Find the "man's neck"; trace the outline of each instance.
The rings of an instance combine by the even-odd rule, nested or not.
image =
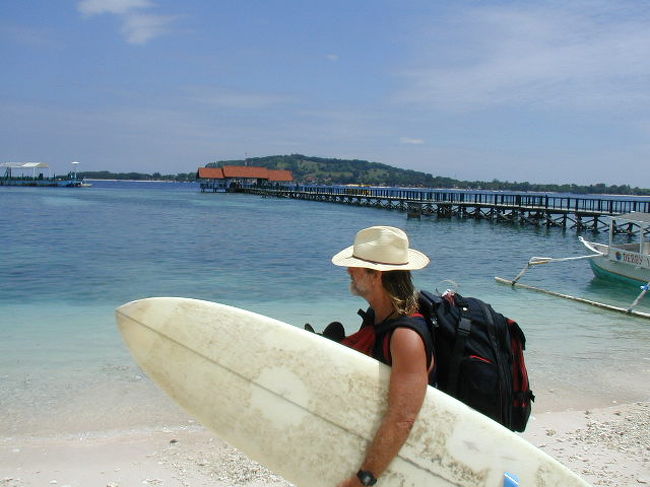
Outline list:
[[[392,301],[386,293],[368,300],[370,305],[374,311],[375,317],[375,324],[381,323],[387,319],[394,314],[395,310],[394,306]]]

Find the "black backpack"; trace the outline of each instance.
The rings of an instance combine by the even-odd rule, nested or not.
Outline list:
[[[430,384],[514,431],[524,431],[529,417],[534,396],[530,389],[523,353],[525,346],[525,336],[517,323],[494,311],[490,305],[476,298],[464,297],[455,293],[446,293],[443,297],[421,290],[419,300],[419,310],[428,326],[428,332],[416,323],[409,325],[423,337],[428,351],[433,337],[436,367],[434,375],[430,377]],[[401,319],[397,319],[383,324],[377,330],[377,342],[374,355],[380,359],[384,354],[381,350],[388,332],[401,325]]]
[[[434,331],[438,388],[514,431],[524,431],[529,417],[534,396],[530,388],[523,353],[525,346],[525,336],[518,324],[498,313],[488,304],[479,299],[451,293],[440,296],[424,291],[420,291],[420,312],[429,319]]]

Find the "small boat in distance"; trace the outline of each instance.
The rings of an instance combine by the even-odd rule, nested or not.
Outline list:
[[[596,277],[612,278],[636,285],[647,284],[650,280],[650,213],[635,212],[611,217],[608,244],[599,243],[585,240],[582,236],[578,238],[588,250],[600,254],[588,260]],[[621,243],[616,241],[616,234],[625,233],[635,238],[633,242]]]

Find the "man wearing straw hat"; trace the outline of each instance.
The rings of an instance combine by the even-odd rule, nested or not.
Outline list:
[[[353,245],[336,254],[332,259],[332,263],[338,266],[346,267],[351,279],[350,288],[351,292],[364,298],[370,306],[362,327],[357,333],[344,339],[342,343],[363,352],[391,365],[391,370],[387,409],[373,440],[365,452],[365,459],[359,467],[359,471],[340,483],[336,487],[353,487],[373,485],[398,453],[407,438],[423,402],[428,382],[429,371],[433,367],[432,342],[426,340],[421,324],[416,326],[415,321],[423,319],[416,314],[418,310],[418,294],[413,285],[410,271],[423,268],[429,263],[429,258],[419,251],[409,248],[408,236],[398,228],[386,226],[375,226],[358,231]],[[388,320],[399,319],[399,325],[387,336],[383,352],[378,353],[375,345],[376,331]]]

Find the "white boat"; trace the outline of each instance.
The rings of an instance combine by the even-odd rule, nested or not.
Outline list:
[[[611,217],[608,244],[588,241],[580,236],[580,241],[591,251],[601,255],[589,259],[594,274],[598,277],[613,278],[637,285],[650,283],[650,213],[635,212]],[[622,231],[634,237],[634,241],[627,243],[620,243],[617,237]]]

